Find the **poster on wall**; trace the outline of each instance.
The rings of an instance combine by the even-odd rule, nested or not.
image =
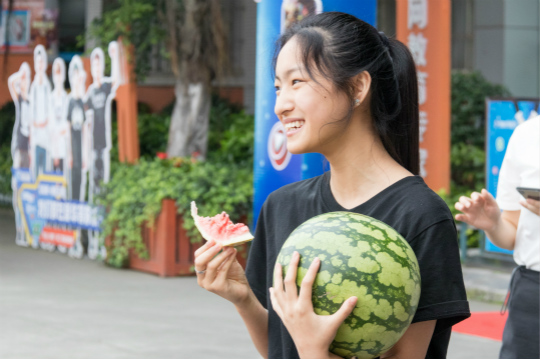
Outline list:
[[[8,77],[8,86],[17,111],[13,131],[11,149],[13,161],[12,173],[13,205],[16,222],[16,244],[52,251],[56,249],[73,257],[80,258],[86,253],[90,259],[106,258],[106,251],[100,237],[100,225],[104,211],[94,203],[95,196],[100,193],[103,183],[108,183],[110,176],[111,124],[111,108],[119,83],[119,45],[112,41],[107,48],[112,63],[111,77],[104,76],[105,54],[101,48],[94,49],[90,56],[92,83],[86,88],[87,75],[80,56],[74,56],[67,69],[64,60],[56,58],[52,65],[52,85],[46,73],[48,65],[46,51],[42,44],[34,48],[33,78],[30,65],[24,61],[17,72]],[[69,93],[63,88],[67,76],[70,87]]]
[[[540,111],[540,99],[514,98],[487,98],[486,104],[486,188],[495,198],[497,193],[497,188],[500,168],[502,164],[506,150],[508,142],[514,130],[517,126],[525,121],[538,115]],[[511,251],[497,247],[487,237],[484,249],[489,252],[493,252],[511,254]]]
[[[35,46],[38,44],[44,45],[50,58],[54,57],[57,53],[58,47],[58,17],[59,13],[58,8],[46,8],[46,0],[15,0],[13,6],[13,10],[10,14],[8,0],[0,0],[1,4],[0,21],[0,52],[5,51],[7,41],[10,46],[10,52],[17,53],[32,52]]]
[[[257,34],[256,67],[255,108],[255,143],[254,166],[254,193],[253,226],[256,224],[260,209],[269,194],[273,191],[287,184],[319,175],[328,169],[328,163],[321,154],[313,153],[298,155],[293,155],[287,150],[286,137],[286,132],[274,112],[274,108],[276,97],[273,79],[269,81],[272,70],[272,57],[274,53],[274,45],[279,36],[293,24],[309,16],[326,11],[339,11],[349,13],[375,26],[376,20],[377,0],[366,0],[359,2],[355,2],[344,0],[283,0],[277,1],[261,0],[257,6]]]

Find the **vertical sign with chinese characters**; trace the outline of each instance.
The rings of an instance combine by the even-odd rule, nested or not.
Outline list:
[[[450,185],[450,97],[451,93],[450,84],[450,31],[451,7],[450,0],[397,0],[397,38],[408,46],[416,63],[419,91],[420,120],[419,124],[420,154],[420,173],[430,187],[436,191],[444,188],[448,193]]]

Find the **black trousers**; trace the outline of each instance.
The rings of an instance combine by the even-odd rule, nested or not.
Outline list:
[[[93,186],[93,194],[99,194],[100,192],[101,182],[105,180],[105,170],[104,165],[105,149],[94,149],[93,156],[93,170],[92,174]]]
[[[527,269],[522,265],[515,270],[511,281],[510,292],[510,296],[508,304],[508,311],[509,315],[503,333],[503,343],[500,354],[499,359],[533,359],[540,358],[540,345],[539,341],[540,335],[539,325],[540,307],[540,289],[539,284],[540,272]]]
[[[71,191],[71,195],[69,199],[79,201],[80,199],[81,191],[82,173],[82,167],[80,167],[74,166],[71,170],[70,176],[71,184],[70,182]]]

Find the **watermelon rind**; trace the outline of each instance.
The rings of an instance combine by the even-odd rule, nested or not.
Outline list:
[[[221,245],[224,247],[229,247],[236,246],[252,241],[254,238],[250,233],[243,235],[231,240],[223,242]]]
[[[390,226],[372,217],[350,212],[330,212],[311,218],[293,231],[282,247],[276,262],[283,266],[283,276],[285,276],[294,251],[300,252],[300,259],[297,275],[297,283],[299,287],[310,265],[316,256],[322,261],[313,287],[312,300],[315,313],[322,315],[330,315],[336,312],[347,299],[355,295],[358,299],[356,306],[352,313],[339,328],[335,338],[329,349],[332,353],[345,358],[371,359],[379,356],[390,349],[407,330],[415,314],[420,296],[421,281],[418,262],[413,250],[404,238]]]
[[[198,210],[195,201],[191,201],[191,214],[194,219],[194,223],[204,239],[208,241],[213,239],[216,243],[220,243],[222,247],[228,247],[237,246],[251,241],[255,238],[249,231],[246,233],[240,235],[236,235],[232,238],[228,240],[223,241],[221,240],[217,240],[211,236],[199,222],[203,217],[198,216]]]

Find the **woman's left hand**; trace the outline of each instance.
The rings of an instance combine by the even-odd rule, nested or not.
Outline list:
[[[317,257],[312,263],[301,284],[299,293],[296,285],[297,271],[300,256],[298,252],[294,252],[285,279],[282,276],[282,268],[280,264],[276,264],[274,281],[275,286],[270,288],[271,302],[274,309],[284,324],[296,345],[300,358],[340,358],[328,351],[339,327],[354,309],[358,299],[354,297],[347,299],[338,311],[332,315],[317,315],[314,311],[312,301],[312,287],[320,265],[320,261]]]

